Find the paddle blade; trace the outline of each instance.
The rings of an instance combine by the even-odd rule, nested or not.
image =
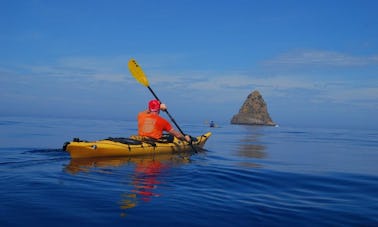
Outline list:
[[[130,59],[130,61],[128,63],[128,67],[133,77],[139,82],[143,85],[147,87],[149,86],[149,83],[147,78],[142,69],[135,60],[136,59]]]

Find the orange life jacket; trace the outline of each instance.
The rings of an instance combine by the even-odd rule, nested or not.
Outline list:
[[[156,114],[146,113],[147,112],[142,112],[138,114],[138,134],[141,136],[145,136],[150,137],[155,139],[159,139],[162,137],[163,131],[169,131],[173,128],[172,127],[168,121]]]

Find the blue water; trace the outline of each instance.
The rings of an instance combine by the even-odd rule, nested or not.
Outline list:
[[[372,130],[277,127],[258,127],[223,124],[218,128],[210,128],[201,123],[180,125],[187,132],[195,136],[210,130],[213,134],[206,145],[206,151],[190,155],[170,155],[159,157],[72,160],[61,148],[63,143],[77,137],[88,140],[94,140],[108,137],[127,136],[135,133],[136,123],[127,121],[72,119],[54,119],[1,117],[0,122],[0,226],[221,226],[378,226],[378,130]]]

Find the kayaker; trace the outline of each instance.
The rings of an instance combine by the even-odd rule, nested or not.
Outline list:
[[[138,132],[139,136],[143,136],[155,139],[161,139],[164,131],[165,131],[179,139],[189,142],[191,141],[191,137],[188,135],[184,135],[174,129],[168,121],[159,115],[160,111],[167,111],[167,106],[163,103],[161,103],[157,100],[151,100],[148,104],[148,109],[138,114]]]

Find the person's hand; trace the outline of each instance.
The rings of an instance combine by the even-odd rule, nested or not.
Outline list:
[[[160,110],[165,111],[167,110],[167,106],[163,103],[161,103],[160,106]]]
[[[189,135],[185,135],[185,140],[190,143],[191,141],[191,136]]]

